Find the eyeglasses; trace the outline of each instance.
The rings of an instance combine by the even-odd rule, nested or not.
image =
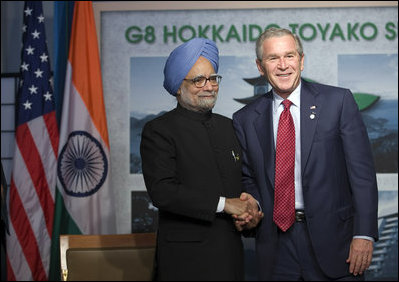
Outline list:
[[[192,79],[183,79],[192,82],[196,87],[201,88],[205,86],[208,81],[209,81],[212,86],[218,86],[221,81],[222,77],[223,76],[217,75],[212,75],[207,78],[203,76],[199,76]]]

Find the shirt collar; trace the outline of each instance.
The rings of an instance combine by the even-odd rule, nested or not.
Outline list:
[[[210,110],[206,112],[197,112],[189,110],[180,105],[180,103],[177,103],[176,112],[188,118],[199,121],[204,121],[210,119],[212,116],[212,110]]]
[[[297,106],[295,107],[300,107],[300,97],[301,83],[299,83],[299,84],[295,90],[289,95],[287,99],[291,101],[293,105]],[[274,111],[276,112],[281,103],[285,100],[275,92],[274,89],[272,90],[273,94]]]

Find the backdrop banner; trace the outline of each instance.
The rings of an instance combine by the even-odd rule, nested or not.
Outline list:
[[[298,6],[271,8],[266,7],[250,8],[239,8],[232,2],[219,2],[219,7],[203,7],[207,2],[198,2],[194,8],[181,7],[179,3],[172,2],[166,7],[139,8],[117,3],[94,3],[100,42],[104,95],[110,136],[112,180],[117,202],[117,229],[119,233],[130,232],[131,191],[144,191],[145,187],[142,175],[139,148],[142,127],[149,120],[176,107],[176,98],[168,94],[163,87],[163,67],[168,56],[174,48],[194,37],[205,37],[215,41],[220,51],[219,74],[223,76],[214,112],[230,117],[235,111],[270,89],[269,83],[260,77],[255,62],[255,40],[266,28],[274,26],[290,29],[302,39],[305,57],[303,77],[308,80],[350,89],[354,95],[367,127],[374,155],[379,189],[379,216],[386,216],[398,212],[398,168],[397,162],[398,118],[398,13],[397,6],[352,7]]]

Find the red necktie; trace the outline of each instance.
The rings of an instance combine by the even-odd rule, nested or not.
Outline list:
[[[295,164],[295,129],[292,117],[290,111],[291,101],[287,100],[283,100],[284,109],[280,116],[277,135],[275,177],[274,205],[273,220],[282,231],[286,231],[295,221],[295,189],[294,180],[295,176],[294,172]]]

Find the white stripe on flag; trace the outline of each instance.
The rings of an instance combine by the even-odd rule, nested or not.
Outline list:
[[[56,153],[54,153],[50,140],[43,116],[41,116],[27,123],[30,130],[41,158],[48,185],[53,200],[53,202],[55,198],[56,174],[56,163],[57,165]]]
[[[66,85],[65,96],[66,94],[70,99],[64,99],[63,106],[62,118],[60,128],[62,129],[60,133],[60,144],[64,145],[68,138],[68,135],[73,131],[81,130],[89,132],[91,135],[99,141],[104,149],[108,148],[107,147],[95,126],[93,122],[86,106],[77,90],[72,83],[71,76],[73,71],[70,63],[68,62],[67,68]],[[67,128],[67,130],[63,129]]]
[[[14,272],[16,281],[31,281],[33,280],[31,271],[29,266],[24,255],[16,234],[12,224],[9,224],[10,235],[7,239],[7,249],[13,250],[13,252],[8,252],[7,255]]]
[[[24,208],[29,220],[30,226],[36,238],[31,238],[31,240],[36,240],[44,268],[48,275],[49,263],[49,254],[51,243],[51,239],[49,236],[46,226],[45,217],[39,201],[39,199],[34,186],[30,177],[26,167],[21,155],[18,146],[15,151],[15,159],[16,167],[14,167],[14,171],[18,171],[19,175],[23,175],[26,177],[14,177],[14,182]]]

